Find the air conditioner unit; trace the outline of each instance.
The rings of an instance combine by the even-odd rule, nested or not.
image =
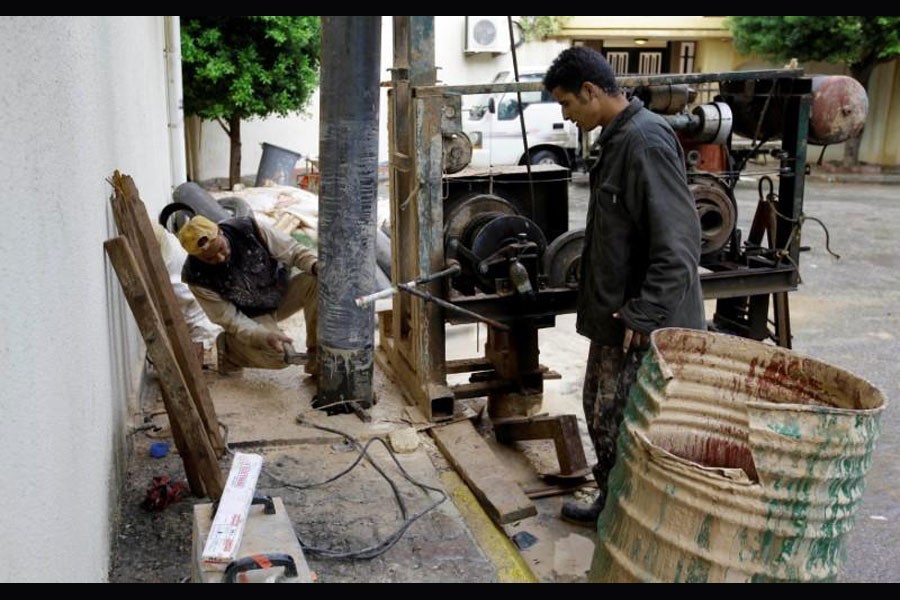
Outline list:
[[[509,38],[506,18],[502,16],[466,16],[466,41],[465,50],[466,54],[479,53],[503,53],[509,51]]]

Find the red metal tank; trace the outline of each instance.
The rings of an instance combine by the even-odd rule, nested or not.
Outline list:
[[[818,75],[810,78],[813,97],[807,138],[810,143],[821,145],[840,143],[859,134],[863,128],[868,108],[868,98],[862,86],[851,77],[838,75]],[[771,83],[767,81],[733,81],[721,83],[720,90],[724,101],[728,103],[734,113],[734,131],[740,135],[753,139],[779,140],[784,132],[784,108],[778,103],[769,101]]]
[[[865,123],[868,107],[868,98],[865,90],[859,82],[849,76],[817,76],[813,78],[812,89],[814,96],[809,126],[808,141],[813,144],[824,145],[839,143],[859,135]]]

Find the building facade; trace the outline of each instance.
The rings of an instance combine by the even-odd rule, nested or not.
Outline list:
[[[573,16],[559,32],[559,39],[590,46],[604,53],[619,73],[651,74],[668,73],[713,72],[783,67],[755,57],[742,55],[734,51],[731,34],[722,16]],[[858,158],[865,163],[887,166],[900,166],[900,69],[897,60],[877,66],[868,84],[869,111]],[[847,68],[838,65],[813,63],[800,65],[809,74],[850,74]],[[843,155],[843,144],[827,148],[825,159],[837,159]],[[812,146],[810,156],[814,161],[820,154],[821,148]]]
[[[735,51],[723,16],[573,16],[553,39],[522,44],[517,49],[520,69],[546,68],[559,51],[572,44],[584,44],[604,52],[620,73],[672,73],[713,72],[782,67],[756,57],[741,55]],[[512,69],[507,16],[436,16],[435,21],[435,58],[439,80],[448,84],[469,84],[490,82],[499,72]],[[896,134],[900,124],[900,72],[896,61],[878,67],[873,74],[869,88],[870,105],[869,118],[861,144],[860,159],[864,162],[883,165],[900,165],[900,143]],[[252,177],[259,164],[263,142],[275,144],[313,158],[318,156],[318,99],[315,95],[303,114],[286,118],[272,118],[245,122],[242,128],[242,174]],[[200,181],[227,177],[229,146],[228,137],[217,123],[188,119],[188,148],[192,161],[192,177]],[[389,80],[392,60],[392,17],[383,17],[381,62],[384,82]],[[380,160],[387,161],[386,94],[382,94]],[[845,67],[825,64],[800,65],[809,73],[846,74]],[[826,159],[841,158],[843,145],[827,148]],[[818,157],[820,149],[812,148],[811,156]],[[514,39],[518,40],[518,30],[514,25]]]

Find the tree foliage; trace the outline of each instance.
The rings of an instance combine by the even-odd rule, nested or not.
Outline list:
[[[184,109],[186,114],[217,120],[231,139],[231,184],[237,183],[240,169],[240,120],[276,114],[282,116],[301,111],[318,85],[320,37],[319,16],[201,16],[196,17],[182,17],[181,24]]]
[[[207,118],[219,118],[264,116],[274,113],[283,116],[303,109],[318,82],[320,32],[319,16],[203,16],[199,17],[182,17],[182,54],[185,112]]]
[[[544,40],[557,34],[571,17],[569,16],[520,16],[518,22],[522,32],[523,41],[539,41]]]
[[[865,86],[872,69],[877,64],[891,60],[900,56],[900,16],[733,16],[728,18],[736,48],[742,53],[753,53],[779,60],[797,59],[801,61],[817,61],[846,64],[857,79]]]
[[[900,57],[900,16],[731,16],[728,20],[737,50],[743,53],[753,53],[776,60],[787,60],[793,58],[803,61],[818,61],[848,65],[852,76],[867,90],[869,78],[875,66]],[[844,164],[849,166],[857,163],[860,140],[858,136],[845,144]]]

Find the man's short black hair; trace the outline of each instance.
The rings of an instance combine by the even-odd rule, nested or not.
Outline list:
[[[558,87],[565,91],[578,95],[584,82],[590,82],[596,85],[609,95],[614,96],[620,92],[613,69],[601,53],[585,46],[574,46],[565,50],[558,55],[546,73],[542,83],[547,90],[551,91]]]

